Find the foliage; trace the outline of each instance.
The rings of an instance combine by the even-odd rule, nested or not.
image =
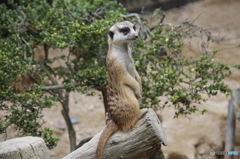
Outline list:
[[[215,56],[218,52],[218,50],[210,50],[208,47],[214,40],[209,31],[202,28],[187,21],[175,26],[171,24],[166,24],[161,22],[157,23],[156,18],[162,20],[161,16],[165,16],[160,10],[156,10],[151,17],[149,21],[142,22],[142,30],[140,30],[142,37],[146,40],[139,40],[135,47],[135,50],[144,50],[144,53],[136,55],[136,65],[143,78],[143,94],[142,107],[154,107],[158,106],[162,107],[169,106],[176,106],[175,118],[181,115],[188,115],[197,111],[206,112],[206,109],[200,110],[196,105],[206,101],[212,96],[215,96],[219,92],[229,95],[231,92],[230,88],[225,84],[223,80],[231,75],[230,66],[223,62],[216,63],[214,60]],[[193,41],[193,39],[201,46],[200,50],[194,51],[191,45],[187,45],[188,41]],[[157,25],[150,26],[147,24],[152,23],[153,20]],[[151,30],[151,32],[147,33],[143,30]]]
[[[101,91],[104,100],[106,98],[107,76],[105,65],[105,60],[107,49],[107,34],[109,29],[115,22],[124,20],[122,14],[126,14],[125,9],[115,1],[90,0],[92,1],[80,0],[76,1],[70,0],[54,0],[51,4],[43,0],[19,0],[17,4],[12,0],[8,1],[11,9],[7,8],[4,4],[0,4],[0,12],[5,13],[0,16],[0,88],[0,110],[6,113],[5,117],[0,120],[0,133],[4,133],[8,127],[12,125],[20,131],[20,135],[42,136],[51,149],[56,145],[57,139],[52,136],[53,132],[49,129],[40,130],[43,123],[41,112],[43,108],[50,108],[56,100],[62,105],[62,114],[68,126],[69,137],[72,152],[76,147],[76,135],[69,116],[69,95],[71,91],[78,91],[90,95],[96,90]],[[137,23],[140,28],[140,39],[134,44],[133,52],[136,66],[143,80],[143,96],[142,107],[169,106],[176,106],[175,118],[179,115],[187,115],[199,111],[195,104],[204,101],[220,92],[228,95],[231,91],[222,80],[230,75],[229,66],[223,63],[217,63],[213,61],[218,50],[207,51],[207,46],[211,41],[211,36],[208,31],[188,22],[184,22],[177,26],[162,23],[163,15],[160,10],[156,10],[150,17],[142,17],[138,19],[138,15],[129,16],[128,20]],[[199,53],[186,54],[183,50],[187,39],[191,41],[195,37],[199,37],[202,47]],[[34,58],[34,53],[38,47],[43,47],[45,56],[42,60]],[[69,49],[67,54],[58,53],[51,57],[48,49],[57,49]],[[21,93],[17,92],[16,88],[19,83],[22,84]],[[26,76],[30,77],[31,84],[26,83]],[[158,19],[161,23],[155,23]],[[203,114],[206,110],[201,110]]]
[[[1,119],[1,133],[4,133],[9,126],[14,125],[15,129],[19,130],[19,135],[25,135],[42,136],[50,149],[56,145],[57,138],[52,137],[52,133],[49,129],[41,130],[43,122],[41,112],[43,108],[50,108],[56,99],[63,105],[63,115],[68,125],[69,135],[71,144],[71,150],[74,150],[76,146],[75,132],[70,121],[68,104],[69,96],[69,92],[77,90],[87,94],[91,94],[92,90],[106,88],[107,80],[104,57],[107,50],[106,36],[109,26],[118,21],[122,21],[121,13],[126,13],[124,8],[115,1],[109,1],[93,0],[89,1],[81,0],[77,1],[65,0],[54,0],[51,4],[44,0],[21,0],[15,3],[16,1],[10,0],[7,4],[9,8],[4,4],[0,5],[1,19],[0,25],[1,47],[0,49],[1,53],[1,92],[0,100],[1,102],[0,109],[6,113],[5,117]],[[69,55],[56,54],[54,58],[49,58],[49,48],[69,48]],[[34,53],[37,48],[44,46],[45,56],[43,60],[36,59]],[[54,63],[62,60],[64,64],[56,67],[49,67]],[[52,86],[64,86],[60,89],[52,89]],[[31,79],[30,86],[26,81],[26,77]]]
[[[15,84],[19,83],[20,81],[21,74],[30,71],[28,66],[29,60],[23,57],[24,53],[23,48],[19,47],[17,44],[18,37],[17,36],[10,39],[0,39],[0,75],[0,100],[0,110],[5,114],[4,118],[0,118],[0,133],[6,133],[7,128],[12,125],[14,125],[14,128],[19,131],[19,136],[27,136],[31,135],[36,136],[41,136],[44,131],[40,129],[43,123],[44,123],[43,116],[40,112],[45,108],[49,108],[53,105],[52,100],[54,99],[53,96],[46,95],[38,85],[24,94],[17,94],[15,88]],[[52,136],[50,140],[46,139],[45,141],[50,144],[46,146],[55,145],[58,139]]]

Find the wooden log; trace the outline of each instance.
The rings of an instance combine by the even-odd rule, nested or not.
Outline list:
[[[118,131],[111,136],[106,144],[103,156],[103,159],[160,159],[164,159],[164,156],[161,150],[161,144],[167,145],[167,141],[166,136],[160,122],[155,113],[152,109],[148,109],[148,111],[136,124],[130,131],[125,133],[121,131]],[[95,157],[95,153],[99,138],[102,132],[102,131],[97,134],[87,143],[78,149],[68,155],[63,159],[92,159]]]
[[[49,152],[48,148],[47,148],[45,143],[43,139],[38,137],[24,137],[20,138],[17,138],[9,140],[2,142],[0,142],[0,159],[49,159],[51,158]]]
[[[235,140],[235,118],[234,107],[232,99],[230,101],[229,99],[228,110],[227,120],[226,131],[226,140],[225,151],[232,151],[234,150]],[[233,159],[233,156],[231,155],[227,155],[226,154],[225,159]]]
[[[240,108],[240,89],[237,89],[232,91],[231,99],[229,100],[228,109],[227,121],[226,130],[226,138],[225,151],[233,151],[234,149],[235,143],[236,119],[236,114],[238,119],[239,118]],[[232,159],[235,157],[232,155],[227,155],[223,158],[228,159]]]

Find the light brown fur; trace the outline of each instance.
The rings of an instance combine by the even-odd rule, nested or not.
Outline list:
[[[141,79],[135,68],[134,62],[131,54],[130,43],[134,41],[138,36],[132,23],[127,21],[114,24],[110,29],[109,38],[108,45],[109,43],[109,48],[106,61],[107,63],[107,68],[109,77],[108,82],[108,98],[107,98],[109,109],[108,107],[108,112],[110,115],[110,120],[107,125],[103,131],[99,140],[97,149],[96,154],[96,159],[101,159],[103,153],[104,147],[108,139],[112,134],[118,130],[124,131],[125,132],[131,129],[146,110],[140,110],[139,106],[141,99],[141,93],[142,89],[141,84]],[[128,32],[121,30],[123,28],[129,28]]]

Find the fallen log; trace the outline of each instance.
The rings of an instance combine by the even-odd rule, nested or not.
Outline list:
[[[162,153],[161,149],[161,145],[167,145],[167,141],[166,136],[160,122],[155,113],[152,109],[148,109],[148,111],[136,124],[131,131],[125,133],[121,131],[118,131],[111,136],[106,144],[103,156],[103,159],[164,159],[163,151]],[[63,159],[92,159],[95,157],[95,153],[99,138],[102,132],[102,131],[97,134],[87,143],[81,147],[69,154]]]
[[[9,140],[2,142],[0,142],[0,159],[51,159],[48,148],[47,147],[43,139],[38,137],[20,137],[22,138],[17,138]]]

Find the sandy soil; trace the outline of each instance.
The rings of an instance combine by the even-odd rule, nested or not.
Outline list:
[[[183,159],[203,159],[214,158],[209,155],[210,150],[214,150],[218,151],[224,149],[226,117],[227,113],[228,98],[221,94],[219,94],[199,107],[207,108],[208,112],[205,115],[197,114],[190,116],[191,119],[181,117],[177,119],[173,119],[174,113],[174,108],[166,108],[161,111],[157,111],[163,120],[162,124],[165,129],[169,143],[167,147],[163,147],[163,151],[166,157],[178,159],[174,155],[182,158]],[[231,40],[226,42],[224,46],[215,45],[212,47],[220,47],[225,48],[236,44],[240,44],[240,17],[239,19],[240,4],[239,0],[204,0],[193,3],[191,3],[183,7],[170,10],[166,12],[166,18],[165,22],[174,24],[178,24],[185,20],[191,21],[196,19],[195,23],[205,28],[213,28],[221,26],[220,28],[217,28],[218,34],[225,35]],[[103,128],[105,123],[104,109],[102,101],[97,92],[95,96],[87,96],[76,93],[71,93],[70,106],[70,115],[79,119],[79,123],[74,125],[76,131],[78,142],[87,137],[93,136]],[[64,121],[60,112],[62,107],[58,103],[57,105],[48,110],[44,111],[45,118],[46,122],[45,126],[54,129],[55,134],[61,139],[57,147],[50,152],[53,158],[58,159],[68,154],[70,150],[69,147],[68,135]],[[219,60],[226,60],[228,64],[232,64],[240,62],[240,48],[235,49],[220,51]],[[232,69],[233,75],[229,78],[226,81],[232,89],[240,88],[240,71],[236,69]],[[236,150],[240,153],[240,121],[237,122],[236,141]],[[11,138],[10,134],[7,138]]]

